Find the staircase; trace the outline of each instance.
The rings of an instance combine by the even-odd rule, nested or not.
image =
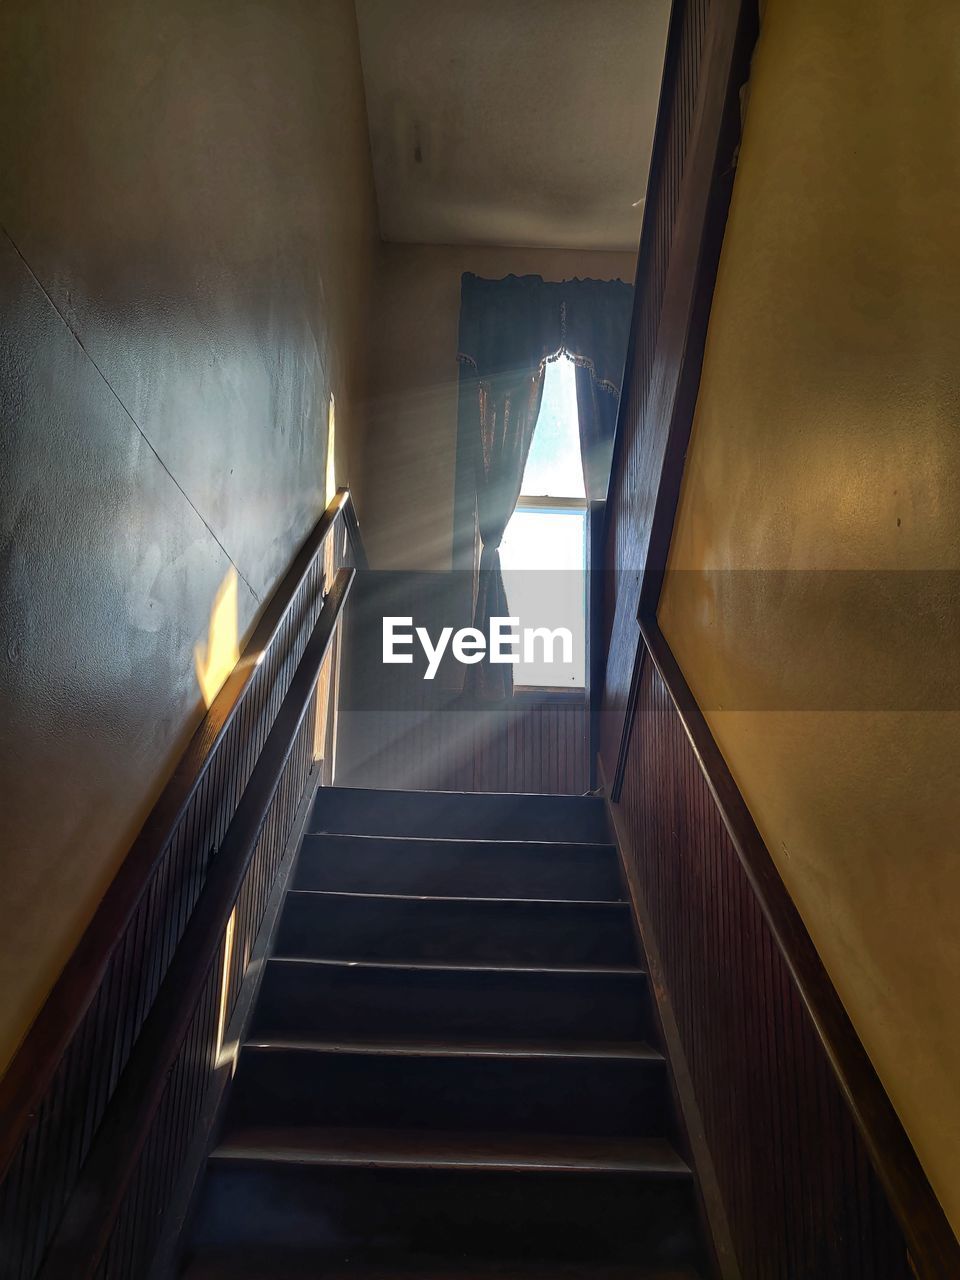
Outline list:
[[[666,1064],[654,1041],[650,1001],[601,801],[592,798],[373,791],[332,788],[319,791],[281,915],[220,1134],[202,1182],[184,1259],[188,1280],[291,1279],[544,1280],[577,1277],[685,1280],[704,1275],[691,1172],[678,1152]]]

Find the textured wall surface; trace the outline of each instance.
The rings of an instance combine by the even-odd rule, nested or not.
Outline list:
[[[951,0],[838,4],[833,0],[769,0],[764,14],[671,559],[673,574],[661,603],[660,622],[955,1229],[960,1227],[960,936],[958,932],[960,796],[955,777],[960,738],[957,577],[960,561],[960,333],[955,318],[960,285],[960,162],[954,139],[960,111],[960,11]]]
[[[208,0],[159,4],[112,0],[93,5],[16,0],[0,14],[0,264],[2,437],[0,441],[1,655],[0,771],[4,828],[0,904],[0,1064],[8,1058],[86,922],[203,706],[194,661],[238,644],[322,508],[329,394],[336,393],[340,481],[355,476],[361,435],[356,406],[376,224],[354,13],[350,0],[292,1],[272,8]],[[224,601],[214,627],[210,609]]]

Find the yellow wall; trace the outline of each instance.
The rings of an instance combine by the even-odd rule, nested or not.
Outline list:
[[[671,559],[678,574],[667,583],[659,618],[792,895],[955,1228],[960,1222],[960,703],[957,694],[957,592],[950,580],[856,571],[960,569],[960,60],[960,7],[952,0],[770,0],[765,10]]]
[[[0,1071],[71,951],[202,711],[201,679],[215,686],[324,505],[328,400],[335,392],[341,481],[355,478],[361,422],[357,406],[377,227],[353,0],[286,0],[280,5],[241,5],[232,0],[121,0],[65,5],[57,0],[9,0],[0,7],[0,404]]]
[[[555,281],[578,276],[633,281],[636,254],[515,248],[384,244],[382,248],[375,300],[375,317],[371,335],[370,396],[364,468],[365,494],[364,539],[374,567],[388,569],[447,569],[451,568],[458,385],[457,351],[461,274],[467,270],[488,278],[530,273]]]

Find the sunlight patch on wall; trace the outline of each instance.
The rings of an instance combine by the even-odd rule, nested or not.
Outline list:
[[[194,648],[194,660],[197,680],[205,705],[209,708],[223,684],[239,660],[238,611],[238,576],[235,568],[231,566],[217,591],[211,610],[206,644],[198,643]]]
[[[325,478],[325,500],[328,505],[336,494],[335,441],[335,398],[332,392],[329,399]]]

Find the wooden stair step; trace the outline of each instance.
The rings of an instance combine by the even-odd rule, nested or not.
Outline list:
[[[490,1040],[506,1043],[532,1039],[626,1041],[651,1038],[652,1032],[645,973],[637,966],[574,968],[469,966],[282,959],[269,959],[249,1037],[294,1036],[314,1039],[409,1036],[425,1036],[442,1042]]]
[[[318,1277],[326,1275],[326,1263],[348,1259],[352,1265],[401,1269],[415,1259],[428,1258],[441,1274],[474,1264],[515,1263],[522,1277],[524,1265],[579,1264],[585,1276],[594,1267],[629,1264],[642,1269],[695,1267],[699,1262],[694,1179],[686,1173],[658,1174],[575,1168],[444,1163],[371,1165],[369,1148],[364,1163],[312,1162],[303,1158],[269,1159],[262,1154],[214,1158],[208,1163],[191,1244],[198,1253],[224,1247],[299,1248],[313,1257]],[[412,1135],[409,1144],[422,1143],[421,1135]]]
[[[371,1054],[514,1058],[572,1057],[628,1059],[637,1062],[664,1062],[663,1053],[645,1041],[592,1041],[530,1040],[505,1043],[493,1040],[438,1041],[423,1037],[356,1037],[337,1040],[289,1037],[254,1037],[245,1041],[245,1047],[267,1050],[306,1050],[321,1053],[366,1053]]]
[[[338,957],[323,957],[276,956],[272,959],[277,963],[311,966],[345,967],[357,969],[388,970],[395,973],[446,972],[465,974],[490,973],[521,975],[583,976],[587,975],[610,976],[643,976],[643,971],[637,963],[614,964],[546,964],[542,962],[523,962],[473,961],[461,962],[406,958],[361,960]]]
[[[396,895],[290,891],[284,903],[275,948],[277,956],[412,962],[514,964],[557,967],[636,965],[636,947],[628,904]]]
[[[617,851],[610,843],[545,843],[541,841],[494,841],[464,838],[455,840],[423,837],[369,836],[342,833],[307,835],[303,842],[294,882],[294,888],[333,891],[493,897],[547,900],[624,901],[624,894]]]
[[[252,1126],[288,1129],[342,1127],[361,1129],[417,1129],[428,1135],[464,1130],[510,1131],[520,1134],[578,1133],[585,1137],[625,1136],[655,1138],[667,1136],[671,1106],[662,1058],[591,1057],[580,1054],[509,1056],[464,1054],[447,1047],[440,1053],[332,1052],[302,1044],[264,1047],[248,1043],[242,1048],[233,1085],[226,1134]]]
[[[702,1280],[695,1177],[676,1148],[677,1128],[665,1059],[656,1046],[651,1000],[603,804],[592,797],[493,796],[326,788],[318,794],[240,1053],[219,1140],[199,1192],[187,1256],[187,1280],[637,1280]]]
[[[331,787],[319,789],[308,828],[312,832],[501,840],[608,842],[609,832],[604,802],[596,796],[555,796],[508,793],[463,793]]]
[[[691,1171],[668,1141],[660,1139],[593,1138],[580,1135],[524,1135],[481,1132],[428,1132],[418,1129],[361,1129],[299,1126],[293,1129],[252,1127],[233,1130],[212,1153],[211,1162],[272,1163],[320,1165],[358,1165],[366,1167],[445,1168],[484,1170],[615,1173],[657,1178],[689,1178]]]

